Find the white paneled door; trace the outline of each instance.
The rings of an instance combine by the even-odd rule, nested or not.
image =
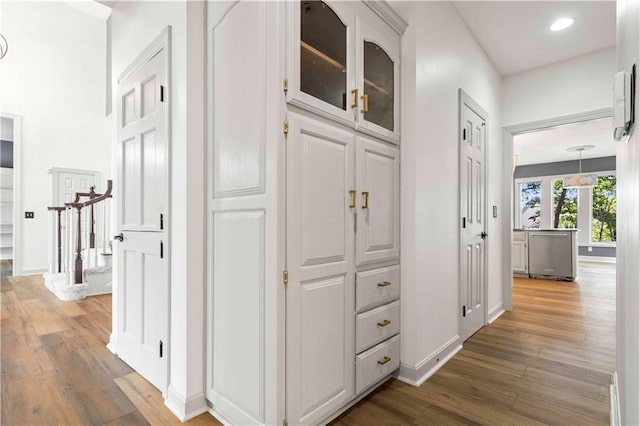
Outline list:
[[[166,207],[168,203],[166,118],[166,48],[161,48],[149,59],[140,61],[138,66],[120,82],[118,96],[118,146],[117,161],[118,171],[116,188],[118,236],[117,251],[117,291],[115,295],[117,311],[117,352],[120,357],[161,391],[166,389],[167,374],[168,296],[168,273],[166,217]]]
[[[484,325],[485,321],[486,243],[486,197],[485,164],[486,142],[486,113],[462,93],[461,97],[460,142],[460,181],[461,237],[460,278],[461,320],[460,334],[463,341],[472,335]]]
[[[400,229],[399,222],[399,150],[395,148],[361,137],[357,137],[357,146],[356,163],[357,179],[356,186],[358,190],[356,204],[359,216],[357,224],[357,238],[356,243],[358,264],[385,261],[399,258]]]
[[[287,201],[287,266],[289,273],[289,283],[286,288],[287,306],[287,418],[290,424],[317,424],[351,399],[354,393],[354,299],[355,295],[353,267],[355,206],[351,208],[354,185],[354,135],[326,123],[296,116],[290,118],[291,127],[287,142]]]

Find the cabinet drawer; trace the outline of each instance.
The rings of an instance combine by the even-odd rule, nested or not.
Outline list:
[[[370,386],[374,384],[379,380],[388,375],[398,368],[400,364],[400,336],[397,335],[361,354],[356,356],[356,393],[359,394]]]
[[[397,301],[357,315],[356,316],[356,354],[398,333],[400,329],[400,302]]]
[[[398,299],[399,295],[400,284],[399,280],[400,276],[399,265],[357,273],[356,298],[356,310],[358,313]]]

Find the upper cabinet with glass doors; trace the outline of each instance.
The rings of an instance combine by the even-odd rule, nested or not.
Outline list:
[[[288,103],[394,143],[399,143],[399,60],[400,36],[379,18],[364,3],[349,1],[325,2],[318,0],[304,0],[288,4],[288,9],[287,80],[286,86]]]

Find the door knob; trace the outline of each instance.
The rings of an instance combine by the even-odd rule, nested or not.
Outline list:
[[[480,235],[483,240],[487,238],[488,234],[487,233],[483,231]]]
[[[124,239],[124,236],[122,232],[121,233],[115,236],[114,237],[115,240],[119,240],[121,243]]]

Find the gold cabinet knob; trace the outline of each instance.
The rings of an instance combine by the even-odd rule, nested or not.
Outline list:
[[[385,319],[386,320],[377,323],[378,326],[383,327],[384,327],[390,324],[391,323],[390,321]]]

